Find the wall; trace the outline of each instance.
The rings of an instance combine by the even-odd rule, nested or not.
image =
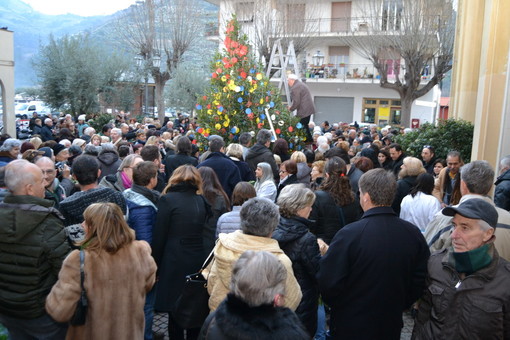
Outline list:
[[[4,128],[3,133],[7,133],[16,138],[14,103],[14,49],[13,32],[4,29],[0,29],[0,82],[1,96],[3,107],[3,124]]]

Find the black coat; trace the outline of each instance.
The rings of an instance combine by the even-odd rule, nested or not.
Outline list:
[[[216,310],[208,316],[200,332],[198,340],[265,340],[269,339],[288,340],[310,340],[310,336],[306,332],[294,312],[287,308],[281,307],[274,307],[271,305],[264,305],[256,307],[251,307],[230,293]]]
[[[417,176],[407,176],[397,181],[397,188],[394,200],[393,199],[392,207],[396,214],[398,215],[400,214],[401,206],[400,206],[402,201],[404,197],[408,195],[415,184],[416,182]]]
[[[159,280],[156,287],[156,296],[155,309],[164,312],[174,312],[174,305],[182,290],[187,275],[197,272],[200,268],[208,254],[204,250],[203,232],[208,213],[207,203],[201,195],[196,194],[197,188],[187,184],[181,183],[170,188],[169,192],[161,197],[158,203],[158,211],[153,232],[152,254],[158,267],[158,274]]]
[[[344,214],[342,208],[336,205],[334,200],[328,192],[321,190],[315,192],[316,198],[312,207],[312,211],[310,217],[314,222],[311,228],[311,232],[328,244],[330,243],[337,231],[344,227],[345,223]]]
[[[240,173],[241,179],[243,181],[247,182],[254,181],[256,180],[254,171],[252,171],[250,167],[246,162],[238,160],[232,159],[234,163],[238,168]]]
[[[55,138],[53,134],[52,130],[49,126],[45,125],[43,125],[40,131],[41,140],[44,142],[51,140],[54,140]]]
[[[392,162],[392,171],[394,174],[397,179],[398,177],[398,175],[401,169],[401,167],[403,163],[403,161],[406,156],[405,156],[403,152],[400,157]]]
[[[291,174],[285,181],[285,182],[278,184],[277,188],[277,192],[276,201],[281,191],[285,186],[298,183],[297,175],[295,174]]]
[[[270,164],[273,171],[274,179],[277,180],[279,179],[279,174],[277,165],[273,154],[271,150],[264,145],[257,143],[250,148],[247,153],[245,161],[247,162],[253,172],[255,172],[258,163],[263,162]]]
[[[494,202],[496,206],[506,210],[510,211],[510,170],[508,170],[498,177],[495,183],[496,187],[494,197]]]
[[[322,259],[317,277],[320,291],[324,300],[331,308],[331,319],[330,328],[334,339],[392,339],[399,340],[402,326],[402,312],[420,297],[425,287],[425,280],[427,272],[427,263],[430,253],[424,237],[416,226],[397,217],[390,207],[375,207],[365,212],[361,220],[344,227],[336,234],[326,254]]]
[[[165,179],[167,183],[173,173],[179,166],[189,164],[194,166],[198,166],[198,160],[191,156],[183,154],[168,154],[168,153],[163,162],[165,166]]]
[[[317,328],[317,316],[318,300],[319,296],[317,282],[315,277],[319,269],[320,251],[317,243],[317,239],[313,234],[309,232],[309,228],[311,221],[297,216],[292,218],[281,217],[279,224],[271,237],[278,241],[280,247],[292,262],[292,266],[296,279],[301,287],[302,295],[302,299],[296,311],[296,313],[312,338],[314,336]]]

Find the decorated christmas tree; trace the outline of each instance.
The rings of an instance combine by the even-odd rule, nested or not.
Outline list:
[[[237,141],[241,133],[246,132],[256,133],[263,128],[273,131],[273,137],[287,139],[290,149],[301,149],[305,135],[299,119],[290,114],[282,102],[279,89],[270,84],[269,80],[265,75],[262,66],[256,62],[250,50],[246,35],[240,34],[238,21],[234,18],[227,25],[223,51],[217,53],[211,64],[211,77],[210,86],[205,95],[199,99],[195,109],[198,115],[198,143],[202,146],[206,145],[205,138],[214,134],[222,136],[227,144]]]

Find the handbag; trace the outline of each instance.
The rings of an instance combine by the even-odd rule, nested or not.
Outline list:
[[[75,312],[73,316],[70,321],[71,325],[77,326],[85,324],[88,307],[88,300],[85,288],[84,287],[84,250],[80,250],[80,270],[81,292],[80,297],[77,304]]]
[[[207,278],[204,278],[202,271],[210,264],[214,257],[214,249],[206,259],[199,272],[192,274],[186,276],[186,280],[182,291],[176,302],[173,314],[174,319],[179,326],[185,329],[200,328],[209,314],[208,299],[209,301],[209,294],[207,290]]]

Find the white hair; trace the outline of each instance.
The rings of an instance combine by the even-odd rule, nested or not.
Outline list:
[[[85,135],[91,136],[96,133],[96,130],[92,127],[89,127],[85,128],[85,129],[83,133]]]
[[[63,139],[58,143],[66,147],[67,148],[68,148],[72,145],[70,140],[66,139]]]
[[[327,144],[328,142],[328,138],[325,136],[319,136],[317,139],[317,144],[319,145],[324,143]]]

